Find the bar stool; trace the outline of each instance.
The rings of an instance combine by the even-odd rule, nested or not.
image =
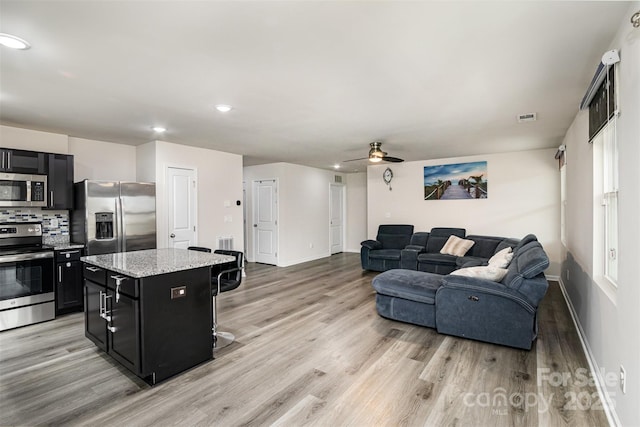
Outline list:
[[[243,258],[243,253],[238,251],[217,249],[214,253],[219,254],[233,256],[235,261],[213,266],[212,271],[211,286],[213,319],[213,326],[212,330],[213,336],[213,346],[214,350],[226,347],[234,341],[235,337],[232,333],[223,331],[218,331],[217,312],[217,296],[222,292],[226,292],[235,289],[240,285],[242,280]],[[186,249],[210,253],[212,249],[205,247],[191,246]]]

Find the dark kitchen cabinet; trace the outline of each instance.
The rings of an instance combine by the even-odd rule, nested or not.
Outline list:
[[[175,272],[154,276],[135,278],[85,263],[83,268],[85,292],[85,336],[132,372],[152,385],[205,361],[212,359],[210,267]]]
[[[97,281],[91,280],[87,277],[94,277],[100,273],[105,274],[105,270],[84,265],[84,272],[86,273],[88,268],[95,269],[94,274],[90,275],[85,274],[84,287],[84,303],[85,325],[85,336],[95,343],[95,345],[105,351],[107,351],[107,331],[105,321],[106,316],[105,311],[106,287],[103,279],[101,284]]]
[[[82,254],[82,249],[70,249],[72,250],[55,251],[56,267],[56,286],[55,290],[56,310],[56,315],[79,311],[83,311],[83,267],[80,258]]]
[[[137,298],[138,280],[94,266],[84,264],[83,270],[85,293],[85,336],[127,368],[138,375],[142,376],[140,366],[141,353],[140,338],[140,303]]]
[[[113,289],[107,289],[107,298],[110,314],[110,321],[107,327],[108,334],[110,339],[108,352],[113,357],[130,370],[136,373],[140,371],[140,355],[139,338],[140,334],[139,319],[139,301],[131,297],[121,293],[117,292]]]
[[[67,210],[73,209],[73,191],[74,169],[74,157],[71,155],[49,153],[48,155],[48,184],[47,205],[48,209]]]
[[[3,148],[0,148],[0,171],[5,172],[28,174],[34,174],[47,175],[47,163],[46,154],[41,152]]]

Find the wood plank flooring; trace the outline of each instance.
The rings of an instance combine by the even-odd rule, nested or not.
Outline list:
[[[358,254],[342,254],[286,268],[249,263],[244,283],[235,291],[223,294],[219,300],[221,329],[236,333],[237,342],[217,353],[215,359],[150,388],[85,339],[82,313],[64,316],[52,321],[0,333],[0,425],[183,426],[214,426],[267,425],[290,426],[561,426],[565,425],[600,426],[608,424],[594,388],[575,380],[579,369],[589,368],[557,283],[552,283],[542,303],[539,316],[540,336],[531,352],[437,334],[435,330],[388,320],[377,316],[371,281],[375,273],[361,271]],[[559,375],[572,376],[564,382],[558,381]]]

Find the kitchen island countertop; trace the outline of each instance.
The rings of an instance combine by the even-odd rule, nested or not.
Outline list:
[[[135,278],[141,278],[220,264],[236,261],[233,256],[182,249],[168,248],[136,251],[87,256],[80,258],[83,262]]]

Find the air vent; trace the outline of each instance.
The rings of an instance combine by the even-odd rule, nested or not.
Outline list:
[[[334,182],[337,183],[342,183],[342,176],[336,175],[334,177]]]
[[[526,114],[522,114],[518,115],[518,122],[520,123],[525,122],[529,122],[536,121],[537,119],[537,113],[524,113]]]

